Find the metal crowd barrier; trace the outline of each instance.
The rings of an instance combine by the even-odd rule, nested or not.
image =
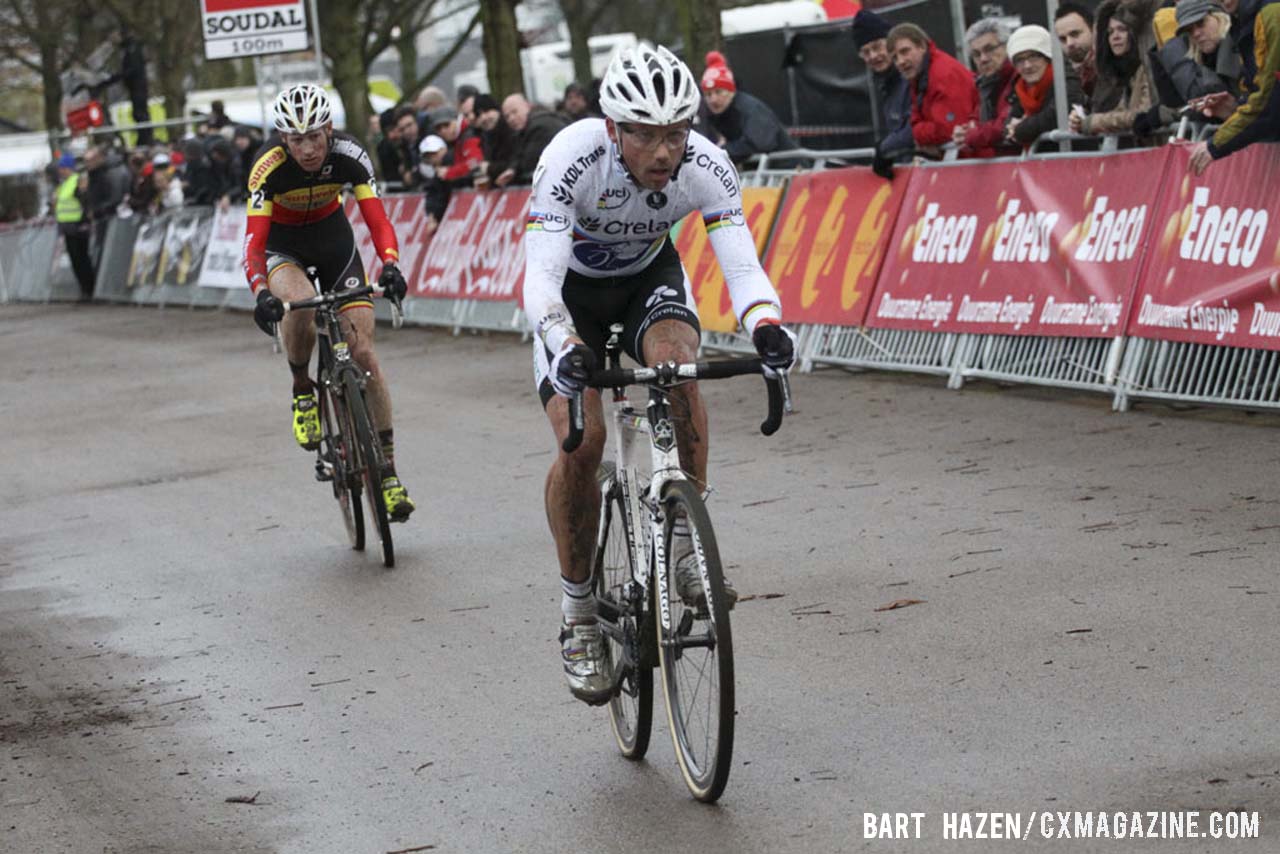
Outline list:
[[[953,390],[974,379],[1074,389],[1112,395],[1115,410],[1125,411],[1136,401],[1235,406],[1253,409],[1280,409],[1280,352],[1120,337],[1100,338],[958,334],[805,324],[796,327],[800,370],[809,371],[816,367],[913,372],[942,377]],[[100,250],[96,297],[118,303],[251,310],[254,302],[247,288],[220,289],[195,286],[199,265],[198,229],[191,225],[211,216],[211,209],[188,209],[155,217],[112,220]],[[0,230],[0,302],[74,300],[79,294],[54,223],[47,220]],[[407,324],[444,327],[458,334],[463,330],[529,333],[522,311],[514,302],[411,298],[404,305]],[[758,157],[742,175],[743,187],[783,186],[798,170],[770,168],[771,159],[807,160],[813,169],[871,157],[872,149],[821,151],[799,149]],[[742,333],[705,332],[702,341],[705,350],[748,354],[755,351],[749,338]],[[1103,156],[1103,152],[1073,152],[1038,156]],[[926,169],[954,166],[955,161],[923,164]],[[379,319],[389,319],[388,306],[378,303]]]

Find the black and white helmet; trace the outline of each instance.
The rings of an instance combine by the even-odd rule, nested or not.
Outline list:
[[[304,134],[317,129],[331,122],[331,106],[328,94],[322,87],[312,84],[299,84],[283,90],[275,100],[273,110],[273,120],[275,129],[281,133]]]
[[[657,125],[668,125],[693,119],[697,113],[701,98],[697,82],[687,66],[666,48],[641,42],[635,46],[622,50],[614,57],[601,83],[599,104],[603,113],[613,121]]]

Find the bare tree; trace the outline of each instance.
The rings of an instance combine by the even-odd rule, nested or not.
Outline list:
[[[164,99],[166,115],[172,119],[184,116],[187,92],[194,79],[197,63],[203,56],[203,42],[201,32],[201,18],[190,5],[165,0],[100,0],[129,29],[145,48],[150,77]]]
[[[721,28],[720,13],[721,5],[719,0],[676,0],[680,23],[684,41],[684,55],[690,66],[700,68],[706,53],[711,50],[719,50],[721,46]]]
[[[575,80],[584,86],[588,85],[594,76],[591,64],[591,56],[588,40],[593,33],[596,25],[611,6],[610,0],[558,0],[569,32],[571,53],[573,63]]]
[[[482,28],[482,43],[489,77],[490,91],[500,98],[511,93],[524,91],[524,81],[520,58],[521,39],[516,23],[515,7],[520,0],[481,0],[480,16]]]
[[[0,0],[0,56],[38,75],[43,98],[43,124],[48,129],[61,128],[63,120],[61,107],[62,95],[61,75],[79,58],[87,55],[94,41],[102,38],[104,31],[102,18],[94,14],[96,10],[83,0]]]

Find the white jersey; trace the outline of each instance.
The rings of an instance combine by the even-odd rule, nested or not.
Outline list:
[[[524,283],[524,308],[541,341],[554,354],[575,331],[561,295],[567,269],[600,280],[632,275],[645,269],[655,259],[671,228],[692,211],[701,211],[712,245],[727,282],[736,315],[749,334],[762,319],[781,320],[779,299],[761,266],[750,230],[746,225],[737,173],[725,152],[697,132],[690,133],[683,163],[663,191],[641,189],[629,176],[615,144],[608,137],[604,119],[580,120],[558,133],[543,152],[534,174],[532,199],[525,234],[526,273]]]

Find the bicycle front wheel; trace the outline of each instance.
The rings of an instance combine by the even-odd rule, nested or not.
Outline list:
[[[720,558],[710,520],[698,491],[687,481],[671,481],[663,489],[665,566],[659,567],[657,636],[660,665],[670,731],[680,767],[690,792],[701,802],[714,802],[723,793],[731,767],[735,708],[732,640]],[[688,525],[696,564],[696,579],[684,600],[676,590],[676,562],[672,553],[673,529],[679,519]]]
[[[365,546],[365,526],[360,494],[361,488],[359,477],[354,475],[356,459],[356,439],[348,411],[340,395],[336,394],[327,376],[323,374],[317,388],[323,434],[321,446],[321,464],[328,464],[334,496],[338,503],[352,548],[360,552]]]
[[[604,636],[606,661],[609,672],[622,667],[621,683],[618,693],[609,701],[610,723],[619,749],[623,756],[632,760],[642,760],[649,746],[652,722],[653,680],[652,664],[644,654],[644,632],[651,600],[647,590],[635,581],[622,496],[617,484],[611,484],[602,501],[600,531],[593,574],[595,594]]]
[[[349,373],[344,376],[343,387],[357,439],[365,494],[372,518],[381,541],[384,565],[389,568],[395,565],[394,551],[388,515],[381,485],[381,464],[382,456],[378,438],[373,430],[364,393],[356,377]]]

